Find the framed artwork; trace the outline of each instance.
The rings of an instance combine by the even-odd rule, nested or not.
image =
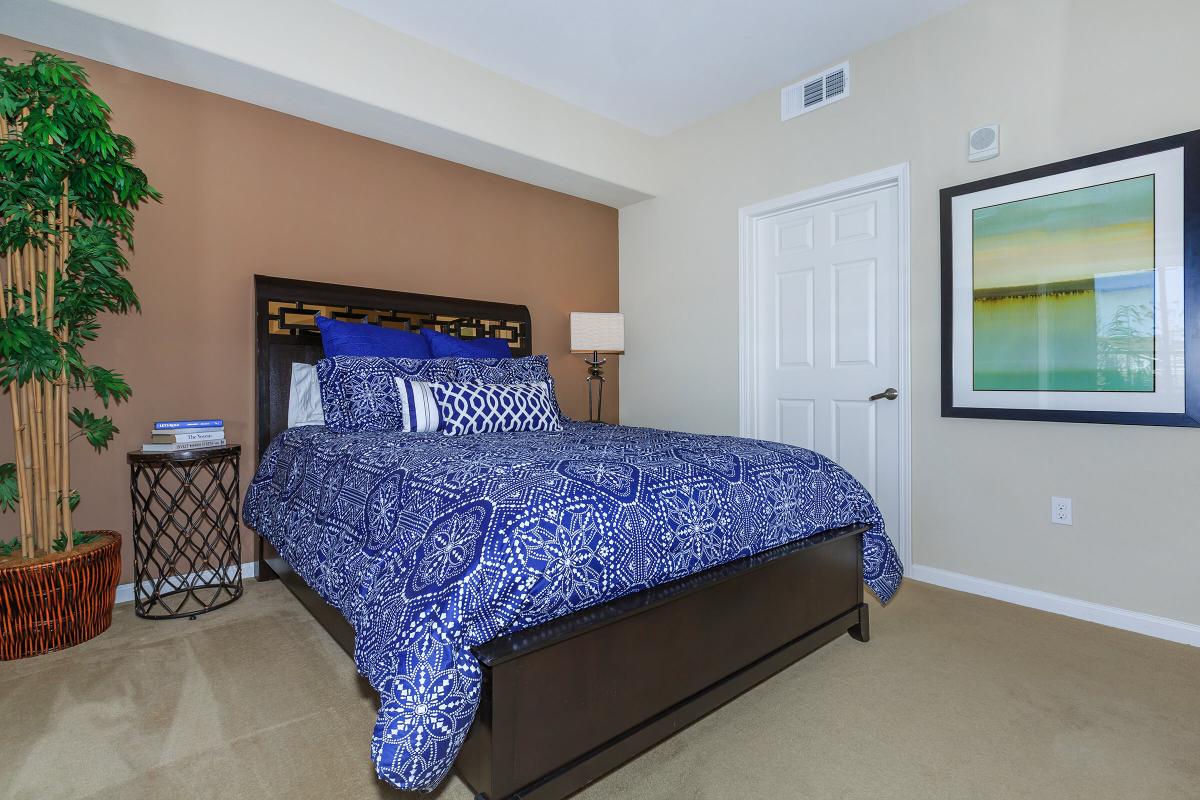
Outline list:
[[[1181,426],[1200,425],[1200,130],[941,190],[942,302],[942,416]]]

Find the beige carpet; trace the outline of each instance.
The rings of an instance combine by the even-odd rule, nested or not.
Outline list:
[[[753,798],[1200,798],[1200,650],[923,585],[909,582],[888,609],[873,609],[871,644],[841,638],[579,794],[581,800],[604,798],[749,800]],[[368,755],[375,705],[346,656],[278,583],[251,584],[243,600],[195,621],[149,622],[136,619],[129,605],[119,606],[113,628],[99,639],[64,653],[0,665],[0,798],[92,798],[174,800],[178,798],[404,798],[376,783]],[[470,792],[453,778],[434,796],[441,800],[470,800]]]

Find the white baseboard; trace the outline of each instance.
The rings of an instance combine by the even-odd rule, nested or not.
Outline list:
[[[134,599],[134,582],[117,585],[115,602],[119,604],[129,602]],[[257,577],[257,562],[248,562],[241,565],[241,571],[244,579]],[[210,570],[201,572],[200,577],[205,580],[211,579],[215,571]],[[153,581],[143,581],[143,588],[148,594],[153,588]],[[230,568],[230,577],[232,577],[232,568]]]
[[[1119,608],[975,577],[938,568],[914,564],[906,570],[906,577],[918,581],[1104,625],[1200,648],[1200,625]]]

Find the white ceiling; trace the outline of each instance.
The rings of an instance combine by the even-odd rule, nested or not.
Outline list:
[[[768,90],[795,81],[868,45],[912,27],[934,15],[963,4],[965,0],[509,0],[336,0],[340,5],[501,74],[654,136],[664,135]]]

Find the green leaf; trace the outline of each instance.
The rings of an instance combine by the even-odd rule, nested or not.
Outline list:
[[[13,538],[10,542],[0,541],[0,557],[13,555],[21,551],[20,542],[19,538]]]
[[[121,374],[99,367],[93,366],[85,370],[88,376],[88,382],[107,409],[110,399],[118,403],[129,398],[133,392]]]
[[[19,486],[16,465],[12,462],[0,465],[0,510],[5,511],[15,510],[19,500]]]
[[[13,382],[24,384],[34,379],[54,380],[63,373],[64,366],[62,345],[52,334],[43,327],[34,324],[30,311],[15,313],[4,319],[0,319],[0,386],[7,387]]]
[[[76,530],[73,533],[72,540],[74,548],[89,543],[100,538],[98,534]],[[65,552],[67,539],[65,533],[61,533],[52,541],[52,549],[56,552]]]
[[[97,417],[88,409],[72,408],[68,416],[70,422],[78,428],[92,446],[99,452],[107,448],[108,444],[119,430],[108,416]]]

